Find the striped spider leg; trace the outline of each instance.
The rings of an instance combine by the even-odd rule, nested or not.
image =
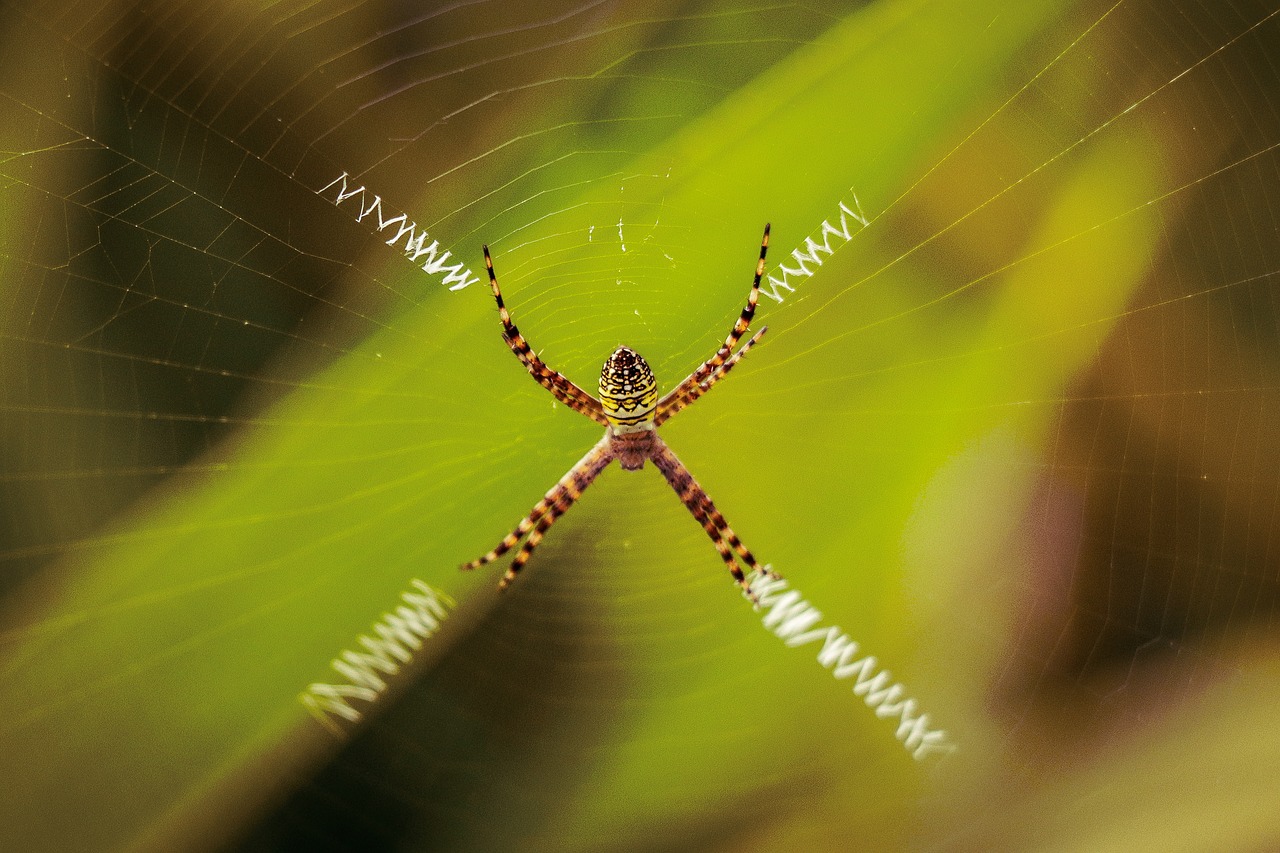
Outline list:
[[[488,247],[484,244],[483,251],[487,273],[503,327],[503,336],[509,347],[536,381],[553,394],[556,399],[604,426],[609,426],[599,402],[581,388],[558,372],[551,370],[531,348],[512,320],[509,312],[504,304]]]
[[[727,374],[748,351],[756,344],[768,328],[762,327],[741,350],[730,355],[740,339],[746,333],[753,318],[758,301],[760,284],[763,275],[771,227],[766,223],[764,230],[752,285],[747,302],[725,341],[712,357],[701,365],[674,389],[659,400],[655,419],[655,426],[660,425],[672,416],[689,405]]]
[[[757,305],[769,239],[769,228],[766,224],[749,299],[724,342],[711,357],[660,400],[653,372],[642,356],[625,346],[618,347],[601,368],[598,400],[541,361],[518,330],[504,304],[487,245],[483,248],[486,266],[502,324],[504,340],[533,377],[559,401],[606,427],[605,434],[492,550],[460,568],[470,571],[501,557],[528,536],[499,584],[500,590],[509,587],[553,523],[570,508],[593,481],[614,459],[627,471],[641,470],[646,460],[653,462],[696,520],[703,526],[735,581],[758,607],[758,600],[739,561],[755,574],[778,577],[769,567],[760,565],[734,532],[704,490],[657,433],[657,426],[694,402],[722,379],[760,339],[767,328],[762,328],[737,351],[733,350],[748,330]]]

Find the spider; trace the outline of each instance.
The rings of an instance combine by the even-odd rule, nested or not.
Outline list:
[[[753,602],[759,603],[734,555],[760,576],[779,577],[767,566],[760,566],[688,470],[656,432],[661,424],[697,400],[729,372],[762,337],[768,327],[763,327],[737,351],[732,351],[748,329],[756,308],[771,228],[766,223],[748,301],[728,335],[715,354],[659,400],[656,380],[646,360],[629,347],[619,346],[605,362],[601,371],[598,399],[546,365],[523,337],[505,307],[487,244],[483,248],[485,264],[503,328],[503,339],[534,379],[563,404],[606,427],[605,434],[492,550],[460,568],[471,571],[502,556],[529,534],[498,586],[504,590],[512,583],[552,524],[580,498],[583,492],[615,458],[625,471],[639,471],[647,459],[654,463],[687,508],[708,534],[733,578]]]

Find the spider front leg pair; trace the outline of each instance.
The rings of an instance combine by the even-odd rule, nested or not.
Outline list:
[[[640,470],[646,460],[652,461],[714,543],[734,579],[754,602],[758,603],[739,561],[750,571],[777,578],[777,574],[757,562],[692,475],[657,434],[657,427],[701,397],[726,375],[762,337],[768,327],[763,327],[737,351],[733,350],[749,329],[758,301],[771,229],[766,223],[748,301],[718,351],[660,399],[655,378],[647,362],[637,352],[620,345],[606,361],[600,374],[598,399],[546,365],[526,342],[505,306],[487,245],[483,248],[487,272],[502,324],[504,340],[534,379],[561,402],[607,428],[603,437],[534,507],[494,549],[460,568],[471,571],[500,557],[528,536],[499,585],[503,590],[511,584],[555,520],[565,513],[604,469],[616,459],[624,470]]]

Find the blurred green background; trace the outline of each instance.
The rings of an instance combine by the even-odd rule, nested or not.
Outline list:
[[[1276,669],[1277,323],[1280,9],[1268,2],[868,2],[768,6],[702,3],[180,4],[156,8],[96,0],[0,7],[0,491],[1,848],[25,850],[1120,850],[1257,850],[1280,844]],[[555,404],[507,351],[485,286],[452,291],[405,260],[353,206],[316,193],[345,172],[483,276],[480,243],[489,244],[519,328],[551,365],[590,390],[604,356],[623,342],[643,353],[668,388],[714,351],[742,307],[763,222],[773,222],[773,276],[848,205],[869,220],[757,313],[771,331],[729,379],[662,431],[749,546],[892,673],[959,747],[952,756],[915,763],[874,713],[802,649],[787,649],[736,592],[708,540],[655,471],[607,471],[550,534],[509,594],[495,592],[502,565],[464,576],[456,566],[490,548],[599,436],[599,427]],[[459,605],[362,723],[335,737],[307,715],[297,695],[391,608],[416,577],[451,595]]]

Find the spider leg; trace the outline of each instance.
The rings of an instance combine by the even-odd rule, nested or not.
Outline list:
[[[705,492],[701,492],[704,510],[720,534],[729,544],[743,561],[754,571],[762,575],[776,579],[782,576],[770,567],[760,565],[749,550],[744,545]]]
[[[758,604],[758,599],[752,591],[734,554],[754,572],[773,574],[760,566],[752,554],[745,546],[717,509],[711,499],[666,444],[655,436],[655,445],[650,457],[686,507],[704,528],[737,584],[745,590],[752,601]]]
[[[682,403],[689,393],[715,374],[724,375],[722,369],[739,341],[748,329],[753,318],[759,297],[760,283],[764,270],[771,225],[766,224],[763,235],[751,290],[746,304],[725,340],[713,356],[701,365],[657,403],[655,422],[660,423],[673,415],[707,390],[696,393],[689,399]],[[738,355],[744,354],[759,336],[757,335]]]
[[[521,538],[533,528],[546,512],[549,507],[563,493],[563,488],[559,484],[536,504],[529,514],[491,550],[482,556],[460,566],[462,570],[468,571],[476,569],[502,556],[519,542]]]
[[[671,400],[666,410],[660,409],[653,419],[656,427],[695,401],[708,391],[728,373],[762,337],[769,327],[765,326],[760,329],[746,344],[701,382],[686,386],[683,382],[680,387],[684,390],[678,398]]]
[[[509,347],[536,381],[553,394],[557,400],[604,426],[608,426],[601,404],[588,393],[560,373],[549,368],[533,350],[513,322],[510,314],[504,303],[497,280],[489,250],[486,244],[483,248],[486,268],[503,327],[503,336]]]
[[[582,493],[614,458],[607,435],[563,476],[557,483],[495,548],[481,557],[461,566],[462,570],[472,570],[499,558],[517,544],[526,533],[532,532],[501,583],[500,588],[508,586],[550,526],[580,497]]]
[[[499,589],[504,590],[508,588],[531,556],[533,551],[541,541],[546,532],[559,516],[565,512],[574,501],[570,500],[565,503],[556,503],[549,512],[541,518],[499,583]]]

